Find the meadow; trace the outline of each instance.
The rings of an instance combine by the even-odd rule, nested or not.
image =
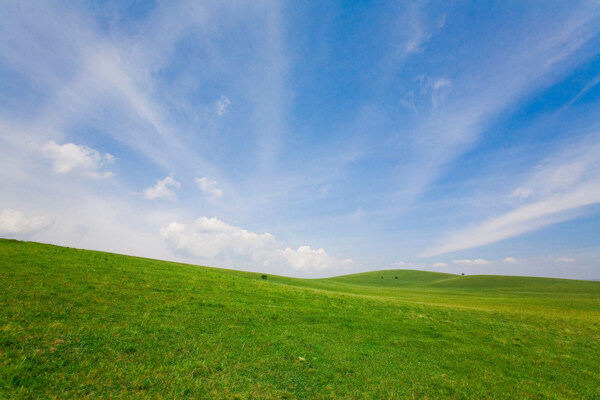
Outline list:
[[[163,399],[600,399],[600,282],[501,276],[464,276],[408,270],[388,270],[323,279],[299,279],[219,269],[4,239],[0,241],[0,399]]]

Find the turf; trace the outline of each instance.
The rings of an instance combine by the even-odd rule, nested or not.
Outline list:
[[[265,280],[258,274],[202,267],[18,241],[0,240],[0,399],[136,398],[149,399],[173,398],[406,399],[600,399],[600,282],[493,276],[462,276],[403,270],[391,270],[314,280],[270,276]]]

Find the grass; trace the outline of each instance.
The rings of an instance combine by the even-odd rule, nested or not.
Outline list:
[[[391,270],[314,280],[270,276],[264,281],[259,274],[202,267],[18,241],[0,240],[0,399],[134,398],[315,399],[600,399],[600,282],[495,276],[464,276],[404,270]]]

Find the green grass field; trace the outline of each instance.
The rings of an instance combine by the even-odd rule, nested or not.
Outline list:
[[[464,276],[404,270],[389,270],[324,279],[310,280],[270,276],[264,281],[259,274],[231,271],[18,241],[0,240],[0,399],[79,399],[92,398],[205,399],[209,398],[324,399],[600,399],[600,282],[497,276]]]

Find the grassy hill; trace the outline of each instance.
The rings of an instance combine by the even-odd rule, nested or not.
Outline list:
[[[425,286],[440,281],[457,277],[457,275],[424,271],[410,270],[382,270],[377,271],[347,275],[332,278],[328,278],[328,281],[357,285],[363,285],[381,287],[404,287]]]
[[[495,276],[460,276],[419,271],[391,270],[313,280],[270,276],[264,281],[259,274],[202,267],[18,241],[0,240],[0,399],[89,398],[198,398],[380,399],[395,398],[506,399],[600,399],[600,282]]]

